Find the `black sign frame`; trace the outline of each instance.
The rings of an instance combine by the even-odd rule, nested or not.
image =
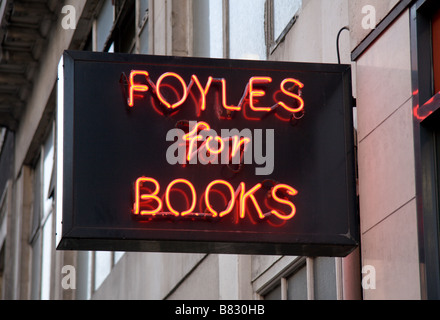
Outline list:
[[[59,66],[57,121],[57,179],[56,202],[57,226],[57,250],[100,250],[247,254],[275,254],[317,256],[345,256],[358,246],[359,240],[359,228],[355,176],[355,164],[350,65],[343,65],[199,58],[65,51]],[[162,156],[169,144],[163,136],[181,117],[170,114],[159,116],[145,113],[153,99],[150,91],[134,108],[127,107],[127,79],[132,69],[148,70],[154,82],[164,72],[178,72],[188,84],[191,74],[202,74],[206,83],[206,74],[214,74],[241,85],[228,85],[230,102],[239,100],[250,76],[273,76],[274,82],[290,75],[304,81],[303,95],[306,110],[303,118],[275,124],[275,117],[268,127],[265,122],[238,120],[226,123],[231,127],[271,128],[277,132],[277,150],[286,145],[284,149],[293,150],[276,157],[276,167],[282,167],[276,175],[277,181],[293,172],[295,176],[306,175],[301,182],[309,195],[298,203],[297,224],[289,222],[289,230],[277,227],[271,228],[261,223],[247,222],[235,229],[233,224],[210,219],[138,219],[131,213],[133,202],[133,186],[136,178],[145,175],[134,156],[126,156],[138,151],[143,162],[155,169],[149,174],[162,179],[161,190],[184,168],[170,169],[165,165],[163,171],[155,159]],[[259,178],[252,175],[255,165],[241,177],[251,188]],[[159,140],[150,144],[154,153],[132,148],[147,140]],[[121,171],[125,176],[134,172],[128,181],[120,178],[111,179]],[[161,127],[157,124],[162,117],[166,126],[160,134],[155,133]],[[143,133],[139,118],[144,120],[148,133]],[[315,209],[307,213],[307,203]],[[123,192],[123,205],[117,196]],[[188,178],[200,179],[193,172]],[[289,167],[293,163],[299,163],[299,168]],[[129,141],[128,136],[134,137],[135,142]]]

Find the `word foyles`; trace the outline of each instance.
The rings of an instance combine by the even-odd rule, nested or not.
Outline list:
[[[227,104],[227,86],[226,79],[209,76],[204,86],[201,83],[197,75],[192,75],[189,84],[178,74],[174,72],[166,72],[160,75],[155,84],[151,79],[148,71],[140,70],[131,70],[128,81],[128,94],[127,103],[129,107],[133,107],[135,103],[135,98],[142,98],[143,94],[150,90],[168,110],[173,110],[178,108],[186,101],[191,90],[194,85],[197,89],[201,97],[199,109],[199,114],[206,110],[207,95],[213,83],[216,82],[221,84],[221,95],[222,107],[228,112],[241,111],[245,102],[249,103],[250,109],[256,112],[271,112],[280,106],[288,112],[292,114],[302,112],[304,108],[304,101],[301,95],[304,84],[293,78],[287,78],[281,81],[279,88],[283,95],[283,99],[276,99],[275,104],[271,106],[263,106],[258,103],[258,99],[266,95],[266,91],[263,90],[262,86],[272,83],[272,78],[265,76],[255,76],[250,78],[244,90],[244,92],[238,104],[234,105]],[[173,101],[169,101],[162,92],[162,88],[168,85],[164,81],[167,77],[180,85],[182,94]]]
[[[160,197],[160,184],[156,179],[144,176],[138,178],[135,183],[135,199],[133,207],[133,214],[148,217],[162,216],[181,217],[209,216],[213,218],[221,218],[231,213],[237,203],[238,217],[242,219],[249,214],[250,209],[247,204],[249,199],[260,220],[265,219],[272,215],[279,219],[286,221],[292,219],[296,212],[296,207],[289,198],[298,194],[298,191],[286,184],[281,184],[273,183],[272,187],[266,192],[262,189],[263,184],[259,183],[248,189],[245,182],[241,182],[236,190],[228,181],[219,179],[211,182],[207,185],[203,194],[199,201],[194,185],[189,180],[180,178],[175,179],[168,184],[164,193]],[[178,193],[183,193],[186,200],[185,208],[177,208],[171,195],[174,191],[178,191]],[[211,198],[216,193],[222,195],[223,200],[220,206],[218,201],[214,204]],[[264,198],[264,210],[257,200],[256,194],[259,190],[263,192],[259,198]],[[196,207],[198,202],[205,205],[205,209],[199,207],[197,211]],[[272,204],[269,204],[268,199],[271,199]]]

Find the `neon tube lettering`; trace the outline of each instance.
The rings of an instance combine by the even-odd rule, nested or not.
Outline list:
[[[256,107],[254,104],[254,98],[257,97],[261,97],[265,95],[265,91],[261,90],[255,90],[254,88],[254,84],[259,84],[270,83],[272,82],[272,78],[268,77],[252,77],[249,81],[250,88],[249,91],[249,104],[251,109],[255,111],[261,111],[270,112],[272,108],[268,107]]]
[[[206,97],[210,87],[213,79],[211,76],[209,77],[205,86],[205,88],[203,88],[199,80],[196,75],[192,75],[192,79],[196,84],[201,94],[202,100],[200,108],[203,112],[206,108]]]
[[[245,192],[245,183],[241,181],[240,186],[241,189],[239,198],[240,208],[239,216],[240,218],[244,218],[245,214],[245,203],[247,198],[250,198],[254,205],[257,211],[258,215],[260,219],[264,219],[265,217],[263,214],[261,209],[254,195],[255,192],[262,187],[261,183],[256,184],[256,185],[249,190],[249,191]]]
[[[282,188],[286,189],[287,194],[294,196],[298,193],[298,191],[291,187],[285,184],[279,184],[272,188],[271,193],[272,196],[274,200],[280,203],[287,205],[291,208],[291,212],[287,215],[282,214],[277,211],[278,210],[271,210],[271,213],[275,215],[277,217],[282,220],[290,220],[296,213],[296,208],[294,204],[288,200],[282,199],[278,197],[276,193],[278,189]]]
[[[177,218],[179,215],[184,216],[191,213],[192,213],[196,205],[196,192],[194,187],[191,182],[185,179],[176,179],[169,183],[167,187],[165,194],[165,200],[168,208]],[[181,183],[186,184],[190,188],[192,196],[192,203],[189,209],[180,213],[171,206],[170,199],[170,192],[172,187],[177,183]]]
[[[188,93],[187,87],[185,82],[180,75],[177,74],[172,72],[168,72],[163,74],[158,78],[156,85],[157,91],[157,96],[160,101],[168,108],[170,109],[174,109],[178,107],[184,103],[187,97]],[[174,77],[179,80],[181,84],[183,89],[183,93],[182,98],[178,101],[172,104],[167,101],[162,95],[160,91],[160,86],[164,78],[166,78],[167,77]]]
[[[162,201],[157,195],[159,192],[160,188],[159,184],[156,179],[151,178],[141,177],[136,180],[135,185],[135,201],[133,213],[137,215],[154,215],[162,209]],[[150,199],[155,200],[158,205],[155,210],[140,210],[140,204],[141,200],[145,201]],[[155,189],[152,193],[148,194],[141,194],[141,185],[148,182],[154,183]]]
[[[272,78],[264,76],[251,77],[247,83],[242,97],[237,105],[227,105],[227,84],[226,79],[209,76],[204,88],[195,74],[191,75],[191,80],[188,86],[183,78],[175,72],[167,72],[161,75],[155,85],[151,80],[147,71],[137,70],[131,70],[129,78],[127,103],[129,107],[134,107],[135,92],[143,93],[151,89],[152,94],[156,95],[159,101],[169,109],[175,109],[182,105],[187,100],[190,90],[195,82],[201,96],[200,105],[196,116],[200,116],[200,111],[205,111],[207,96],[213,82],[221,82],[221,91],[222,107],[229,111],[241,111],[243,106],[247,100],[252,111],[261,112],[269,112],[273,111],[273,107],[259,107],[255,105],[258,97],[262,97],[267,93],[263,90],[256,89],[255,85],[264,85],[272,82]],[[277,99],[275,102],[289,112],[296,113],[303,110],[305,103],[300,93],[294,93],[293,88],[298,87],[300,89],[304,88],[304,84],[298,80],[291,78],[285,78],[280,85],[280,92],[289,97],[297,101],[298,107],[289,106],[286,102]],[[162,81],[168,77],[172,77],[178,80],[182,87],[183,93],[180,99],[173,103],[169,102],[163,95],[160,89],[164,86]],[[143,75],[147,79],[147,84],[135,83],[135,76]],[[250,118],[245,115],[245,118],[249,120],[261,120],[258,118]],[[291,84],[291,88],[286,88],[287,84]]]
[[[187,134],[186,134],[181,138],[184,140],[189,142],[187,157],[187,161],[190,161],[194,154],[196,154],[196,151],[193,151],[194,145],[197,145],[197,141],[199,141],[203,138],[202,136],[197,134],[198,130],[199,127],[203,127],[207,130],[210,130],[210,127],[208,123],[201,121],[202,122],[197,122],[193,129]],[[199,129],[202,130],[204,129]]]
[[[249,138],[245,137],[233,136],[232,139],[233,143],[232,147],[231,158],[235,157],[235,155],[240,151],[240,147],[243,143],[245,149],[247,144],[251,141]],[[240,155],[242,154],[241,152]]]
[[[135,83],[134,82],[134,77],[137,75],[144,75],[148,80],[149,75],[147,71],[132,70],[129,77],[129,90],[128,105],[131,107],[135,106],[134,105],[134,91],[143,92],[149,91],[148,90],[148,86]]]
[[[215,154],[219,154],[223,151],[224,147],[224,143],[222,138],[218,136],[212,137],[213,136],[209,136],[206,141],[205,144],[206,144],[206,148],[210,153]],[[209,145],[210,145],[210,141],[212,141],[212,139],[213,139],[219,142],[220,146],[217,150],[213,150]]]
[[[302,111],[304,108],[304,100],[298,95],[285,89],[285,84],[291,82],[292,82],[296,85],[301,89],[305,86],[299,81],[295,79],[289,78],[283,80],[280,86],[281,91],[288,96],[289,96],[295,99],[299,102],[299,106],[296,108],[292,108],[288,106],[283,102],[281,101],[277,101],[279,102],[277,103],[290,112],[295,113]]]
[[[205,203],[208,209],[212,214],[212,217],[218,217],[216,216],[222,217],[226,215],[231,212],[234,206],[235,197],[235,193],[233,188],[227,181],[221,180],[215,180],[208,184],[206,188],[205,193]],[[228,189],[230,193],[231,197],[231,199],[226,209],[219,213],[213,208],[210,202],[209,197],[209,193],[212,187],[217,184],[220,184],[225,185]]]
[[[237,219],[243,219],[246,215],[247,206],[246,202],[249,198],[253,204],[258,216],[261,221],[271,215],[283,221],[291,220],[296,215],[296,207],[291,201],[287,200],[287,196],[295,196],[299,192],[287,184],[277,184],[270,190],[270,195],[274,201],[290,207],[290,212],[286,213],[273,207],[267,203],[267,197],[264,200],[265,207],[271,211],[263,212],[255,195],[258,190],[262,187],[262,183],[258,183],[246,192],[245,182],[241,182],[235,191],[229,182],[220,179],[212,181],[207,185],[204,195],[200,200],[204,199],[208,213],[200,213],[194,212],[197,200],[197,195],[193,184],[189,181],[185,179],[175,179],[169,183],[163,196],[169,212],[162,212],[163,202],[158,195],[160,188],[159,183],[154,178],[140,177],[135,181],[135,201],[133,207],[133,215],[154,216],[158,215],[179,217],[180,216],[210,216],[214,218],[221,218],[229,214],[233,209],[236,202],[238,202]],[[186,199],[188,209],[180,212],[173,207],[171,203],[171,191],[178,191],[183,193]],[[225,209],[219,212],[214,208],[209,197],[214,192],[218,192],[223,198],[227,205]],[[180,183],[187,185],[191,192],[191,204],[185,191],[178,188],[173,189],[175,185]],[[223,185],[228,189],[230,197],[229,203],[227,197],[219,188],[213,189],[216,185]],[[156,201],[157,205],[153,210],[143,210],[141,207],[151,206],[151,201]],[[155,186],[153,191],[145,187],[145,183],[151,183]],[[283,189],[284,196],[280,196],[276,193]],[[248,217],[253,221],[252,216]]]
[[[226,98],[226,81],[225,79],[221,79],[222,89],[222,104],[225,109],[233,111],[240,111],[241,107],[239,104],[239,106],[227,105]]]

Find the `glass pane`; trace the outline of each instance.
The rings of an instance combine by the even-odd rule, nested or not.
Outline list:
[[[264,298],[266,300],[281,300],[281,283],[279,284],[265,295]]]
[[[77,284],[76,299],[81,300],[87,300],[91,298],[92,288],[93,290],[92,283],[92,251],[78,251],[77,256],[77,262],[76,267],[77,265],[76,284]]]
[[[115,251],[114,254],[114,264],[115,264],[122,258],[125,253],[126,252],[119,251]]]
[[[209,12],[210,14],[209,5],[209,1],[203,0],[193,0],[193,52],[194,56],[199,57],[210,57],[210,29]]]
[[[287,279],[288,286],[287,295],[287,300],[307,300],[307,270],[305,265],[298,270],[292,275]]]
[[[49,196],[50,186],[54,165],[54,158],[53,135],[53,131],[51,130],[50,134],[46,141],[44,146],[43,169],[42,199],[43,207],[43,220],[52,209],[52,205],[53,201]]]
[[[132,7],[133,10],[128,12],[128,15],[124,19],[119,25],[120,31],[118,38],[115,45],[115,51],[125,53],[132,53],[135,49],[135,37],[136,33],[135,16],[134,7]]]
[[[140,48],[140,53],[143,54],[148,54],[149,46],[149,38],[148,25],[148,21],[143,28],[139,36]]]
[[[103,51],[105,43],[106,42],[113,24],[114,15],[113,10],[114,8],[112,4],[112,0],[105,0],[105,1],[97,19],[97,33],[96,35],[97,39],[96,44],[97,42],[97,51]]]
[[[43,234],[42,232],[43,237],[42,242],[42,255],[41,278],[41,299],[46,300],[50,299],[50,285],[52,277],[51,272],[52,250],[53,234],[52,229],[53,231],[52,220],[52,214],[49,214],[43,228]]]
[[[111,270],[112,260],[112,252],[106,251],[98,251],[96,252],[95,253],[95,282],[94,286],[95,290],[98,289],[109,274]]]
[[[34,169],[33,176],[33,185],[34,191],[33,189],[34,195],[33,209],[32,226],[32,231],[31,235],[33,236],[37,231],[40,226],[41,214],[41,200],[42,196],[41,187],[42,171],[41,158],[40,158],[37,163]]]
[[[149,42],[149,35],[148,26],[149,12],[148,14],[149,8],[149,0],[142,0],[138,2],[139,6],[139,23],[138,28],[140,28],[139,39],[139,53],[146,54],[148,54]]]
[[[149,0],[143,0],[139,1],[139,19],[141,23],[145,22],[144,19],[145,21],[148,12],[149,6]]]
[[[223,58],[223,0],[193,0],[193,55],[200,57]]]
[[[31,282],[32,280],[31,287],[31,299],[35,300],[40,298],[40,284],[41,276],[40,278],[41,272],[41,237],[39,232],[33,239],[32,246],[32,269]]]
[[[264,26],[265,16],[265,0],[242,0],[238,1],[229,1],[229,30],[230,58],[235,59],[250,59],[257,60],[266,59],[265,32]]]
[[[302,0],[274,0],[274,39],[276,40],[281,34],[292,19],[301,7],[302,3]]]
[[[209,31],[210,33],[210,58],[223,58],[223,0],[209,0],[209,15],[210,27]]]
[[[315,300],[337,300],[336,289],[336,277],[335,262],[335,258],[319,257],[314,260],[314,287]]]

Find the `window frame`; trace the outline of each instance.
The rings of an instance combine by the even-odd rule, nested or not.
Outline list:
[[[32,168],[33,174],[33,194],[34,198],[33,203],[30,234],[28,242],[32,250],[32,258],[31,262],[32,266],[31,291],[31,299],[51,299],[54,294],[54,280],[52,276],[52,272],[55,262],[55,253],[54,249],[55,237],[55,220],[54,216],[55,212],[55,201],[51,181],[54,174],[55,166],[55,123],[53,119],[49,124],[49,129],[39,148],[39,153]],[[51,167],[46,167],[45,165],[48,142],[52,150],[51,155]],[[43,254],[48,255],[50,259],[44,259]],[[46,186],[45,179],[46,174],[48,178]],[[48,168],[48,172],[44,171]]]
[[[289,279],[303,268],[305,268],[306,274],[306,290],[307,300],[328,299],[334,298],[324,297],[326,294],[326,287],[322,281],[323,277],[334,277],[334,297],[337,300],[343,300],[343,294],[342,257],[329,257],[281,256],[276,260],[269,267],[260,273],[256,278],[252,280],[252,286],[255,300],[263,300],[268,293],[279,286],[281,291],[280,296],[281,300],[288,300],[289,296],[288,287]],[[327,269],[325,262],[321,259],[331,259],[334,264],[334,269]],[[323,267],[330,272],[321,272]]]
[[[127,41],[127,45],[128,50],[123,50],[123,52],[130,53],[140,53],[140,37],[143,32],[147,32],[147,42],[149,35],[149,7],[145,12],[141,12],[140,2],[145,0],[118,0],[112,1],[113,11],[113,20],[104,44],[103,48],[97,48],[97,18],[95,17],[92,30],[90,34],[89,39],[92,45],[92,50],[96,51],[102,49],[103,52],[122,52],[121,36],[128,23],[133,24],[128,28],[134,28],[133,34],[130,33],[131,42]],[[116,265],[121,259],[126,252],[119,251],[115,252],[111,251],[105,251],[109,254],[108,261],[108,272],[98,283],[96,272],[100,272],[97,268],[97,256],[101,252],[93,251],[89,251],[81,255],[81,262],[87,270],[81,273],[79,280],[80,293],[81,297],[88,299],[102,286]],[[101,6],[98,10],[102,10]],[[150,43],[147,43],[148,48]]]
[[[302,256],[292,257],[283,256],[281,257],[258,277],[252,283],[254,294],[256,300],[264,300],[264,297],[273,289],[280,285],[281,287],[281,300],[287,300],[287,278],[303,267],[307,267],[307,278],[309,279],[310,273],[309,269],[313,262],[311,258],[307,258]],[[311,294],[312,292],[309,282],[307,280],[307,293],[308,299],[312,298]]]
[[[267,57],[273,54],[277,48],[284,40],[286,36],[290,30],[296,22],[300,14],[302,6],[302,1],[299,9],[293,16],[285,26],[283,30],[278,37],[275,37],[275,22],[276,16],[275,18],[274,0],[267,0],[266,3],[266,9],[265,7],[266,15],[265,27],[266,29],[266,39]]]
[[[303,4],[302,1],[299,9],[289,21],[280,34],[276,39],[274,34],[275,30],[274,3],[275,0],[266,0],[264,3],[264,30],[265,36],[264,43],[266,52],[265,53],[265,60],[269,59],[276,49],[282,43],[289,32],[298,19],[302,9]],[[231,58],[230,27],[230,0],[222,0],[223,38],[222,36],[223,58],[227,59]]]
[[[103,52],[109,52],[110,47],[114,46],[114,52],[122,52],[131,53],[135,52],[138,48],[138,35],[139,27],[137,23],[139,19],[135,16],[138,12],[137,8],[138,8],[137,4],[135,0],[119,0],[119,6],[115,3],[113,24],[106,42],[103,49]],[[133,24],[132,26],[134,29],[132,40],[126,51],[122,49],[123,44],[121,41],[123,32],[129,27],[127,21]]]
[[[440,135],[439,125],[440,119],[440,93],[434,93],[432,36],[431,21],[436,10],[440,10],[440,3],[430,0],[418,0],[410,8],[411,55],[413,102],[413,116],[416,186],[417,217],[421,295],[422,299],[440,299],[440,228],[439,224],[440,200],[440,177],[438,165],[440,158],[440,146],[438,142]]]
[[[270,291],[279,286],[280,286],[281,294],[280,293],[281,300],[288,300],[288,279],[303,268],[306,268],[306,274],[307,300],[315,300],[316,296],[315,292],[317,283],[315,280],[316,265],[315,264],[315,258],[302,256],[291,257],[287,256],[282,256],[267,269],[260,274],[252,283],[254,294],[254,298],[257,300],[264,300],[264,298]],[[339,258],[332,258],[335,259],[335,275],[336,290],[335,294],[337,299],[341,299],[340,293],[342,289],[341,276],[339,271],[337,273]]]
[[[11,205],[10,200],[11,202],[11,188],[12,182],[8,181],[4,189],[0,198],[0,300],[3,300],[5,297],[5,290],[4,275],[6,268],[5,262],[6,258],[6,245],[7,231],[8,217]]]

